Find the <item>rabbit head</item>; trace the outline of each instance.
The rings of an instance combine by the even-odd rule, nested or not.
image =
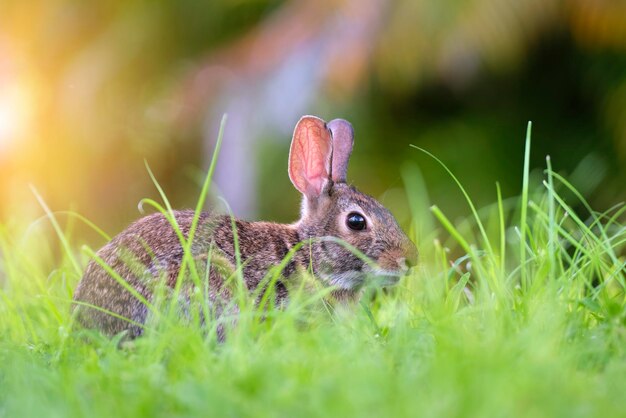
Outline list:
[[[417,261],[417,248],[404,233],[391,213],[375,199],[360,192],[346,182],[347,167],[353,144],[353,129],[348,121],[336,119],[328,123],[314,116],[305,116],[296,124],[289,156],[289,176],[296,189],[302,193],[301,218],[295,225],[301,238],[310,242],[306,249],[310,251],[311,263],[315,274],[327,283],[340,289],[355,290],[366,284],[367,278],[374,278],[384,285],[395,284]]]

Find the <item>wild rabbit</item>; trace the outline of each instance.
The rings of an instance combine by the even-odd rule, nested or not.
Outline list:
[[[369,277],[383,277],[385,284],[393,284],[417,262],[417,248],[402,231],[391,213],[375,199],[360,192],[346,183],[347,166],[353,145],[353,130],[350,123],[339,118],[327,123],[315,116],[303,116],[295,127],[289,155],[289,176],[296,189],[302,193],[301,220],[289,225],[264,222],[234,220],[244,283],[249,291],[255,290],[270,268],[278,265],[298,242],[303,244],[283,270],[280,280],[274,285],[277,304],[286,303],[290,278],[309,268],[323,284],[334,287],[335,298],[341,299],[356,298]],[[160,212],[139,219],[97,252],[97,257],[119,275],[117,280],[96,260],[90,261],[74,295],[77,321],[84,326],[99,329],[110,336],[125,330],[131,338],[141,335],[149,311],[144,302],[152,300],[156,283],[164,283],[170,289],[176,286],[183,257],[183,247],[169,220]],[[192,258],[205,266],[210,253],[222,262],[212,262],[208,276],[209,303],[218,303],[231,297],[224,279],[224,269],[234,271],[237,264],[231,216],[201,213],[191,248]],[[183,235],[188,236],[194,215],[192,210],[175,211],[176,221]],[[369,263],[342,244],[341,239],[375,262]],[[120,277],[126,282],[126,286],[119,282]]]

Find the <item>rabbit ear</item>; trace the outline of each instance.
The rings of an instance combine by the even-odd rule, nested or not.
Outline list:
[[[333,150],[332,161],[332,178],[334,182],[346,182],[348,163],[353,148],[354,136],[352,125],[348,121],[341,119],[334,119],[327,125],[332,135],[332,146]]]
[[[319,196],[330,177],[330,165],[332,150],[331,135],[324,121],[314,116],[305,116],[300,119],[295,128],[291,145],[289,157],[289,176],[296,189],[309,198],[315,198]]]

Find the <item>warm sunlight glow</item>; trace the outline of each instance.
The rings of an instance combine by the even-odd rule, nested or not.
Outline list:
[[[0,150],[13,146],[26,132],[30,113],[30,109],[27,90],[19,85],[11,86],[2,86],[0,83]]]

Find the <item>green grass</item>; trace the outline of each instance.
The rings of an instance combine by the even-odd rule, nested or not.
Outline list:
[[[317,293],[303,293],[284,311],[269,306],[262,312],[243,298],[238,323],[224,343],[217,343],[214,332],[206,332],[197,323],[169,320],[148,329],[146,336],[118,349],[119,341],[74,328],[70,314],[71,296],[90,250],[81,251],[74,231],[83,218],[52,213],[38,196],[47,214],[24,231],[16,225],[0,225],[0,417],[143,416],[317,416],[532,417],[625,416],[626,360],[625,245],[624,206],[617,205],[607,212],[594,212],[566,179],[552,170],[550,160],[540,177],[528,172],[528,140],[522,198],[502,200],[499,188],[494,187],[495,204],[477,210],[460,182],[459,204],[467,204],[470,217],[453,222],[437,207],[426,210],[427,197],[418,171],[405,170],[407,191],[415,217],[411,233],[417,238],[421,254],[420,268],[389,292],[368,289],[361,303],[347,308],[325,305]],[[171,207],[160,189],[164,204],[145,202],[167,213]],[[44,225],[51,223],[61,240],[51,240]],[[202,207],[210,175],[202,190],[198,207]],[[429,157],[415,149],[415,161]]]

